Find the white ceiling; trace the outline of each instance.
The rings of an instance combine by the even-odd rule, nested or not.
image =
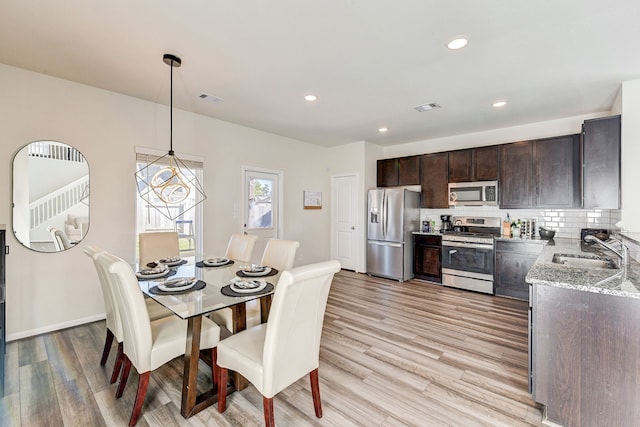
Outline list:
[[[174,107],[324,146],[365,140],[384,146],[609,110],[622,82],[640,78],[640,2],[636,0],[446,0],[27,0],[0,0],[0,62],[155,102],[169,104],[169,67],[161,59],[165,52],[182,57],[183,65],[174,72]],[[462,33],[471,40],[466,48],[454,52],[445,47],[449,40]],[[412,108],[433,101],[443,108],[420,114]],[[224,102],[208,103],[197,98],[202,92],[222,98]],[[496,110],[492,102],[506,98],[508,106]],[[302,97],[313,92],[319,99],[312,104]],[[378,127],[389,127],[387,134],[379,134]]]

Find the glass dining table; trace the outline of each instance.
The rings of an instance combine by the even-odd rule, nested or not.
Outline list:
[[[185,353],[181,409],[182,416],[188,418],[217,402],[217,392],[214,388],[198,395],[197,387],[198,365],[200,358],[200,338],[203,316],[215,311],[227,308],[232,310],[232,334],[246,329],[246,302],[260,298],[261,320],[264,324],[267,320],[274,288],[269,286],[258,293],[235,294],[240,296],[229,296],[222,293],[222,288],[228,285],[235,278],[244,274],[242,270],[250,266],[249,263],[233,260],[223,265],[210,267],[204,265],[202,261],[196,262],[183,260],[181,265],[170,267],[172,271],[169,276],[155,279],[139,280],[140,288],[145,295],[153,299],[171,311],[177,316],[188,321]],[[164,281],[182,277],[196,277],[199,281],[192,289],[180,292],[168,292],[158,291],[158,285]],[[236,373],[231,376],[233,383],[228,391],[241,390],[247,387],[248,383],[241,375]],[[281,273],[273,268],[267,277],[252,277],[252,279],[262,279],[275,286]],[[228,293],[228,287],[224,290]]]

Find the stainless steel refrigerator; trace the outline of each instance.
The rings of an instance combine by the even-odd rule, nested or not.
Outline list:
[[[402,188],[377,188],[369,190],[368,197],[368,211],[367,274],[374,275],[404,281],[413,278],[413,245],[412,232],[419,230],[420,202],[420,193]]]

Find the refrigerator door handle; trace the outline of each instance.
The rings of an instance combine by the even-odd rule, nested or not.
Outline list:
[[[368,243],[372,245],[382,246],[397,247],[402,247],[402,244],[400,243],[381,242],[375,241],[369,241]]]
[[[383,192],[382,205],[382,228],[383,238],[386,239],[387,237],[387,229],[388,213],[387,192],[385,191]]]

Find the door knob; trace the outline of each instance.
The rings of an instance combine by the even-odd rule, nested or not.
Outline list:
[[[350,226],[351,230],[355,230],[355,226],[351,226],[351,228]]]

